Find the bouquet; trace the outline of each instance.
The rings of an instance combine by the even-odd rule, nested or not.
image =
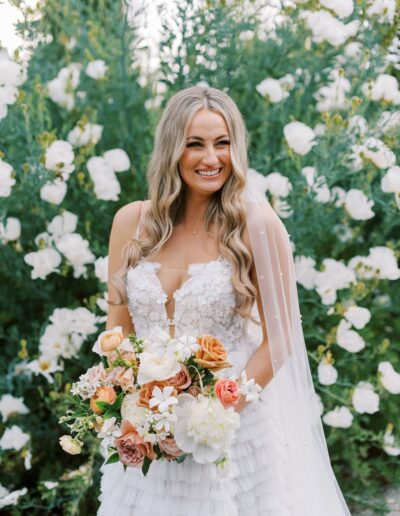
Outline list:
[[[124,339],[121,326],[100,334],[92,350],[102,357],[102,362],[88,369],[72,386],[68,396],[71,406],[59,421],[67,425],[72,435],[63,435],[60,439],[60,444],[65,451],[72,454],[80,454],[86,434],[94,432],[100,440],[106,456],[106,463],[120,462],[126,467],[141,467],[145,475],[153,460],[165,460],[181,462],[189,455],[198,463],[213,463],[223,467],[228,461],[230,447],[239,424],[239,414],[233,409],[243,394],[248,402],[258,398],[261,387],[252,380],[248,381],[244,371],[240,379],[219,377],[217,373],[223,369],[231,367],[225,347],[220,340],[210,335],[172,337],[161,330],[149,339],[139,339],[134,334]]]

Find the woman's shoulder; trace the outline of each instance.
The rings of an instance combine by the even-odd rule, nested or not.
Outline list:
[[[142,211],[146,212],[150,204],[150,200],[145,200],[143,201],[134,201],[123,206],[115,213],[113,221],[113,228],[126,234],[131,235],[135,234],[137,228],[141,217]]]

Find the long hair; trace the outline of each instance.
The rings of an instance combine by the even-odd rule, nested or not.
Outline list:
[[[178,163],[185,149],[188,129],[195,114],[202,109],[208,109],[222,115],[227,125],[229,133],[232,171],[222,188],[212,196],[205,214],[204,227],[208,232],[211,222],[216,223],[220,254],[230,261],[233,271],[232,282],[236,295],[236,312],[244,317],[250,317],[251,308],[255,299],[255,289],[250,280],[251,256],[242,239],[246,223],[245,209],[240,197],[246,183],[247,163],[247,134],[244,122],[239,109],[229,95],[215,88],[195,86],[184,89],[173,95],[167,104],[156,130],[153,152],[148,165],[147,176],[150,206],[143,221],[143,228],[147,236],[144,240],[133,238],[129,241],[124,251],[124,265],[113,278],[114,285],[123,303],[128,303],[125,288],[126,274],[129,268],[134,266],[140,258],[156,255],[171,236],[174,226],[183,219],[185,185],[180,176]]]

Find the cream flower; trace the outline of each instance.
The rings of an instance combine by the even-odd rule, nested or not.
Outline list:
[[[284,135],[289,147],[296,153],[301,155],[305,155],[309,153],[313,146],[316,145],[315,138],[315,133],[311,128],[304,124],[297,121],[295,121],[288,124],[284,127]]]
[[[82,449],[81,443],[77,440],[68,435],[64,435],[59,438],[60,447],[61,446],[64,451],[72,455],[76,455],[81,453],[81,449]]]
[[[50,274],[58,271],[58,267],[61,262],[61,256],[56,250],[52,249],[43,249],[36,252],[32,252],[28,253],[24,256],[24,261],[29,265],[33,267],[31,274],[31,279],[44,279]]]
[[[40,192],[40,198],[45,201],[53,204],[58,205],[63,201],[67,192],[67,185],[65,181],[61,178],[57,178],[53,181],[47,182],[41,187]]]
[[[355,189],[351,189],[346,193],[345,207],[347,211],[352,218],[356,220],[367,220],[375,216],[375,214],[372,209],[374,205],[374,201],[367,198],[367,197],[361,190]]]
[[[0,197],[7,197],[11,194],[11,190],[16,181],[11,176],[13,170],[12,166],[7,163],[0,158]]]
[[[14,424],[11,428],[6,428],[5,431],[0,440],[0,447],[4,450],[9,450],[13,449],[14,450],[19,451],[26,445],[30,438],[29,434],[22,431],[21,428]]]
[[[323,422],[327,425],[332,427],[343,428],[349,428],[352,424],[353,416],[350,410],[345,406],[337,406],[334,410],[330,411],[323,416]]]
[[[86,68],[86,74],[90,77],[96,80],[103,79],[105,76],[108,69],[108,68],[104,61],[99,59],[100,60],[96,60],[89,62]]]
[[[353,393],[352,398],[352,402],[355,410],[359,413],[366,413],[371,414],[376,413],[379,409],[379,395],[374,392],[372,384],[365,382],[359,382],[356,387]]]
[[[392,394],[400,394],[400,373],[396,372],[392,364],[389,361],[379,362],[378,369],[379,374],[380,372],[380,381],[383,386],[386,390]]]
[[[335,367],[331,364],[323,362],[321,362],[318,366],[318,375],[319,383],[323,385],[331,385],[335,383],[337,379],[338,375],[338,373]]]
[[[176,375],[181,370],[181,366],[171,354],[161,354],[161,355],[153,353],[144,352],[139,355],[140,362],[137,379],[137,383],[140,385],[154,381],[159,381],[166,380]]]
[[[129,158],[127,154],[123,149],[116,148],[107,151],[103,154],[103,158],[106,163],[112,168],[114,172],[124,172],[130,168],[130,162]]]
[[[19,219],[13,217],[9,217],[5,220],[5,224],[2,222],[0,222],[0,242],[4,244],[8,243],[8,242],[17,240],[20,236],[21,232],[21,225]]]
[[[18,414],[26,414],[30,411],[25,404],[23,398],[19,398],[15,397],[10,394],[6,393],[1,397],[0,402],[0,412],[2,416],[3,422],[7,421],[9,417]]]
[[[356,353],[362,350],[365,346],[365,342],[363,338],[355,331],[350,329],[351,325],[344,319],[342,319],[339,324],[337,331],[336,339],[339,346],[348,351],[352,353]]]
[[[360,329],[364,328],[366,324],[370,321],[371,317],[370,311],[366,308],[355,306],[348,307],[344,313],[344,316],[355,328]]]

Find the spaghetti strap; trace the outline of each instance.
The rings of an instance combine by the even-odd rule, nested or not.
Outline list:
[[[142,201],[140,201],[139,212],[139,221],[136,232],[136,239],[139,239],[140,231],[141,230],[143,213],[144,212],[143,207],[144,202]]]

